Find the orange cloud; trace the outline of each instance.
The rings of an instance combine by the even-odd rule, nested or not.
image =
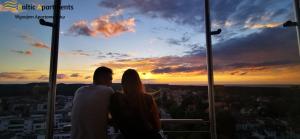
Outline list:
[[[283,24],[278,22],[274,22],[272,23],[263,24],[255,23],[246,23],[245,27],[250,29],[254,29],[267,28],[272,28],[277,27],[282,25]]]
[[[134,28],[135,24],[135,20],[136,19],[132,18],[125,20],[124,20],[117,22],[113,22],[115,23],[108,21],[110,20],[106,20],[101,17],[97,19],[93,21],[92,21],[91,25],[94,30],[99,33],[101,33],[106,37],[110,37],[118,35],[124,32],[134,32],[135,30]]]
[[[24,73],[18,72],[1,72],[0,75],[0,79],[19,79],[17,80],[22,79],[27,79],[27,76],[24,75]]]
[[[51,48],[44,43],[42,42],[35,42],[31,44],[33,45],[31,46],[38,48],[44,48],[49,49]]]
[[[93,36],[97,36],[98,34],[102,34],[103,36],[107,38],[119,35],[122,33],[127,32],[135,32],[135,19],[133,18],[126,19],[124,20],[112,21],[112,17],[116,17],[121,15],[122,14],[122,10],[118,10],[114,12],[103,16],[101,16],[96,19],[95,19],[89,23],[88,22],[83,20],[75,22],[70,28],[69,31],[71,34],[78,35]]]
[[[50,47],[48,45],[41,41],[36,39],[29,35],[25,34],[24,34],[20,36],[22,38],[30,45],[33,47],[38,48],[42,48],[49,49],[50,51]]]

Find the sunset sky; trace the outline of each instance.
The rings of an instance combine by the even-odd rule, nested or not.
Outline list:
[[[134,68],[138,71],[144,83],[159,83],[203,85],[207,84],[205,31],[204,26],[204,0],[91,0],[87,1],[71,0],[62,0],[62,5],[72,5],[74,10],[62,10],[62,14],[65,18],[61,19],[58,74],[58,82],[69,83],[91,83],[93,72],[98,66],[107,66],[114,70],[113,82],[119,82],[124,71],[129,68]],[[288,20],[294,20],[292,0],[211,0],[212,30],[222,29],[222,34],[213,37],[214,71],[216,84],[300,84],[300,60],[295,28],[283,28],[282,24]],[[16,19],[16,15],[24,16],[47,15],[52,15],[52,10],[38,11],[34,10],[13,11],[4,7],[5,0],[0,0],[0,17],[1,21],[0,32],[0,83],[14,83],[47,82],[49,70],[51,35],[51,28],[39,25],[38,19]],[[18,4],[51,5],[54,1],[44,0],[17,0]]]

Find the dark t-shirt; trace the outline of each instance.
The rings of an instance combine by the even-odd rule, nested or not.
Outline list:
[[[148,138],[155,139],[159,138],[158,135],[158,131],[160,130],[156,122],[158,118],[158,113],[157,111],[155,102],[153,100],[152,96],[145,94],[144,93],[145,108],[144,106],[145,111],[141,113],[133,104],[137,104],[129,101],[134,101],[132,98],[128,100],[128,96],[125,95],[120,93],[114,93],[112,97],[111,98],[111,113],[113,120],[113,121],[120,130],[125,137],[126,138],[144,138],[144,139]]]

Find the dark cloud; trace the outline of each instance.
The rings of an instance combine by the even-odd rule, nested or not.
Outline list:
[[[50,47],[48,45],[41,41],[27,34],[24,34],[19,36],[23,39],[27,42],[27,43],[33,47],[38,48],[42,48],[50,50]]]
[[[142,58],[122,59],[109,61],[108,62],[95,64],[92,66],[100,66],[105,65],[109,67],[116,68],[132,67],[133,68],[138,69],[142,71],[151,71],[154,69],[172,67],[172,68],[176,67],[185,66],[185,67],[202,66],[205,61],[205,59],[199,59],[199,57],[191,56],[182,56],[184,57],[178,56],[165,56],[163,57],[143,58]]]
[[[251,34],[247,36],[237,38],[233,38],[213,45],[214,65],[215,70],[219,71],[228,70],[235,70],[240,69],[244,71],[265,70],[272,67],[281,66],[281,67],[286,66],[299,65],[300,63],[298,47],[297,42],[295,29],[289,28],[266,28],[259,32]],[[188,52],[189,56],[199,59],[206,59],[206,51],[200,47],[196,47],[198,48]]]
[[[227,65],[226,66],[226,67],[237,68],[242,68],[257,67],[264,67],[263,69],[268,66],[283,66],[293,64],[297,64],[298,62],[293,60],[287,61],[282,60],[280,61],[272,61],[264,62],[258,63],[260,62],[252,63],[235,63]]]
[[[185,44],[186,47],[190,49],[186,51],[185,50],[185,54],[189,55],[193,55],[202,54],[206,53],[206,49],[205,46],[204,46],[199,43],[192,43],[190,44]]]
[[[93,55],[89,52],[82,50],[74,50],[71,52],[73,55],[86,56],[90,56]]]
[[[28,77],[23,74],[24,73],[16,72],[0,72],[0,79],[27,79]]]
[[[74,73],[69,76],[71,77],[75,77],[73,78],[77,77],[80,77],[80,74],[78,73]]]
[[[101,59],[102,58],[106,58],[106,56],[104,55],[101,55],[97,56],[97,58]]]
[[[298,49],[295,29],[291,28],[266,28],[259,32],[254,33],[247,36],[238,37],[223,41],[213,45],[213,50],[214,60],[216,63],[220,63],[229,64],[234,62],[240,64],[245,63],[245,65],[252,63],[260,63],[261,65],[268,64],[290,64],[294,62],[299,62],[298,57]],[[200,47],[196,47],[187,53],[190,55],[199,57],[205,58],[206,53],[205,49]]]
[[[65,74],[57,74],[57,79],[67,79],[69,77]]]
[[[72,34],[76,35],[91,36],[96,36],[96,32],[89,28],[87,21],[80,21],[73,23],[73,25],[69,28],[69,32]]]
[[[179,0],[147,0],[149,1],[143,0],[103,0],[99,5],[103,7],[110,8],[118,9],[119,8],[134,8],[138,11],[137,12],[148,16],[154,18],[158,17],[166,19],[170,21],[173,21],[179,24],[186,24],[190,25],[199,26],[203,21],[202,15],[204,11],[203,9],[204,3],[203,5],[204,0],[185,0],[187,1]]]
[[[287,17],[292,17],[292,13],[290,9],[286,8],[281,8],[283,9],[278,9],[278,10],[273,12],[272,15],[272,17],[276,17],[284,15],[287,15]],[[292,7],[292,5],[290,4],[288,5]]]
[[[244,1],[238,0],[223,0],[221,1],[212,1],[211,8],[212,17],[213,21],[217,22],[222,25],[224,25],[229,22],[236,26],[242,25],[243,26],[245,22],[254,23],[259,23],[263,21],[269,21],[267,22],[278,20],[278,18],[285,18],[289,17],[293,10],[289,9],[292,8],[292,1],[270,0],[242,0]],[[286,8],[289,7],[291,8]]]
[[[292,1],[272,0],[222,0],[216,1],[211,1],[211,12],[212,20],[213,24],[217,24],[221,27],[228,26],[232,26],[239,27],[238,31],[244,27],[246,22],[253,24],[266,22],[264,23],[279,21],[284,18],[289,19],[293,10],[291,10],[292,6]],[[99,5],[102,7],[117,9],[124,8],[132,9],[136,10],[138,14],[142,14],[152,18],[160,18],[177,23],[182,25],[189,25],[193,27],[197,30],[204,31],[203,25],[204,25],[204,0],[137,0],[102,0]],[[231,31],[223,30],[228,33]]]
[[[118,59],[122,59],[130,57],[130,55],[122,53],[110,52],[106,53],[106,54],[108,57]]]
[[[238,75],[242,75],[240,76],[245,75],[249,72],[243,72]]]
[[[237,75],[242,76],[248,74],[248,72],[234,71],[229,74],[231,75]]]
[[[163,31],[176,32],[179,30],[175,28],[165,27],[154,27],[153,29],[152,27],[152,32],[155,33],[160,32],[158,31]]]
[[[90,79],[91,77],[92,76],[87,76],[83,79]]]
[[[32,51],[30,50],[23,51],[21,50],[11,50],[11,52],[24,55],[31,56],[32,55]]]
[[[69,77],[65,74],[57,74],[57,79],[66,79]],[[36,79],[43,80],[48,80],[49,78],[49,76],[45,75],[42,75]]]
[[[167,39],[167,43],[171,45],[179,45],[177,46],[185,45],[185,43],[186,43],[191,39],[191,35],[186,32],[187,33],[184,33],[182,37],[180,39],[176,39],[172,38]]]
[[[111,52],[104,53],[100,51],[97,50],[93,51],[77,50],[72,50],[71,53],[72,55],[81,56],[89,56],[93,57],[96,56],[98,58],[107,58],[118,59],[122,59],[130,57],[130,55],[128,54],[123,53]]]
[[[213,19],[215,18],[222,21],[226,21],[230,15],[234,13],[235,11],[236,13],[236,9],[238,5],[243,1],[239,0],[222,0],[220,1],[211,1],[211,15]]]
[[[292,9],[291,1],[287,1],[277,0],[273,1],[269,0],[223,0],[219,1],[211,1],[213,23],[218,23],[221,28],[226,28],[223,33],[219,35],[219,39],[217,43],[213,45],[214,63],[214,68],[218,71],[232,70],[241,69],[239,75],[244,75],[253,70],[265,70],[271,67],[278,66],[288,66],[300,63],[296,37],[296,33],[294,28],[282,28],[278,27],[281,21],[289,18],[292,14]],[[105,0],[100,3],[100,6],[111,8],[129,8],[137,10],[140,13],[152,17],[158,17],[181,24],[186,24],[200,28],[203,23],[203,0],[151,0],[147,1],[143,0]],[[187,68],[199,67],[206,62],[206,50],[199,44],[189,44],[190,36],[175,39],[173,38],[165,40],[170,44],[188,46],[192,49],[186,52],[186,56],[168,56],[155,58],[133,59],[127,60],[121,59],[109,64],[118,67],[130,66],[135,62],[139,63],[132,66],[142,66],[145,64],[138,64],[143,62],[155,67],[151,72],[156,73],[185,72],[191,72],[180,66],[185,62]],[[260,28],[246,35],[242,33],[249,31],[245,26],[248,24],[253,29]],[[273,22],[277,24],[271,27],[263,24],[273,24]],[[107,55],[112,55],[112,53]]]
[[[195,67],[195,66],[190,67],[186,66],[179,66],[177,67],[165,67],[161,68],[153,69],[151,72],[155,74],[171,73],[186,72],[200,72],[205,73],[206,69],[206,67],[204,66]]]
[[[222,28],[222,34],[214,37],[219,42],[227,40],[232,38],[239,37],[242,35],[247,35],[258,31],[265,28],[270,28],[282,26],[283,22],[293,19],[292,1],[272,0],[239,0],[224,0],[220,1],[212,1],[211,15],[212,17],[212,31],[218,28]]]
[[[171,38],[167,40],[167,43],[171,45],[176,45],[180,46],[181,44],[181,40],[178,40],[176,39]]]
[[[102,52],[98,52],[98,56],[96,57],[101,58],[108,58],[115,59],[119,60],[128,58],[131,56],[129,54],[114,52],[108,52],[104,53]]]
[[[50,78],[46,75],[42,75],[36,79],[40,80],[48,80]]]
[[[297,63],[299,62],[298,53],[298,49],[295,30],[290,28],[267,28],[260,32],[249,35],[245,37],[239,38],[234,38],[214,45],[214,51],[213,51],[215,58],[216,62],[220,61],[228,63],[231,63],[231,61],[235,61],[237,63],[254,63],[273,64],[286,64]],[[203,53],[199,53],[200,55],[204,55]]]
[[[220,72],[225,72],[240,71],[237,73],[231,73],[237,75],[246,75],[251,72],[275,69],[285,67],[290,67],[300,65],[300,61],[295,29],[293,28],[266,28],[258,32],[245,36],[230,39],[213,45],[214,67],[215,71]],[[105,63],[111,67],[119,68],[126,67],[133,67],[146,70],[150,69],[151,72],[156,74],[182,72],[194,72],[198,70],[200,71],[204,69],[206,65],[206,52],[204,47],[199,47],[202,45],[196,45],[191,47],[191,51],[187,52],[185,56],[169,56],[149,58],[131,59],[122,59],[111,62]]]
[[[235,75],[240,72],[238,71],[234,71],[229,74],[231,75]]]

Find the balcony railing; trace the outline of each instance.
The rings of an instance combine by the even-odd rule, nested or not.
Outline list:
[[[162,124],[162,125],[175,124],[191,124],[204,125],[208,125],[209,123],[209,122],[202,119],[160,119],[160,120]],[[208,130],[204,131],[200,130],[169,130],[163,129],[163,132],[166,133],[209,133],[209,131]]]
[[[203,126],[209,125],[209,122],[202,119],[160,119],[161,123],[163,126],[166,125],[174,124],[175,125],[195,125],[193,124],[200,125],[205,125]],[[196,135],[203,134],[208,134],[210,133],[209,130],[185,130],[187,129],[171,130],[166,129],[162,128],[163,132],[166,135],[170,135],[172,134],[178,136],[176,135],[188,134],[186,135],[194,134],[198,134]],[[112,139],[114,139],[121,134],[119,131],[115,131],[117,132],[111,133],[109,134],[109,138]]]

